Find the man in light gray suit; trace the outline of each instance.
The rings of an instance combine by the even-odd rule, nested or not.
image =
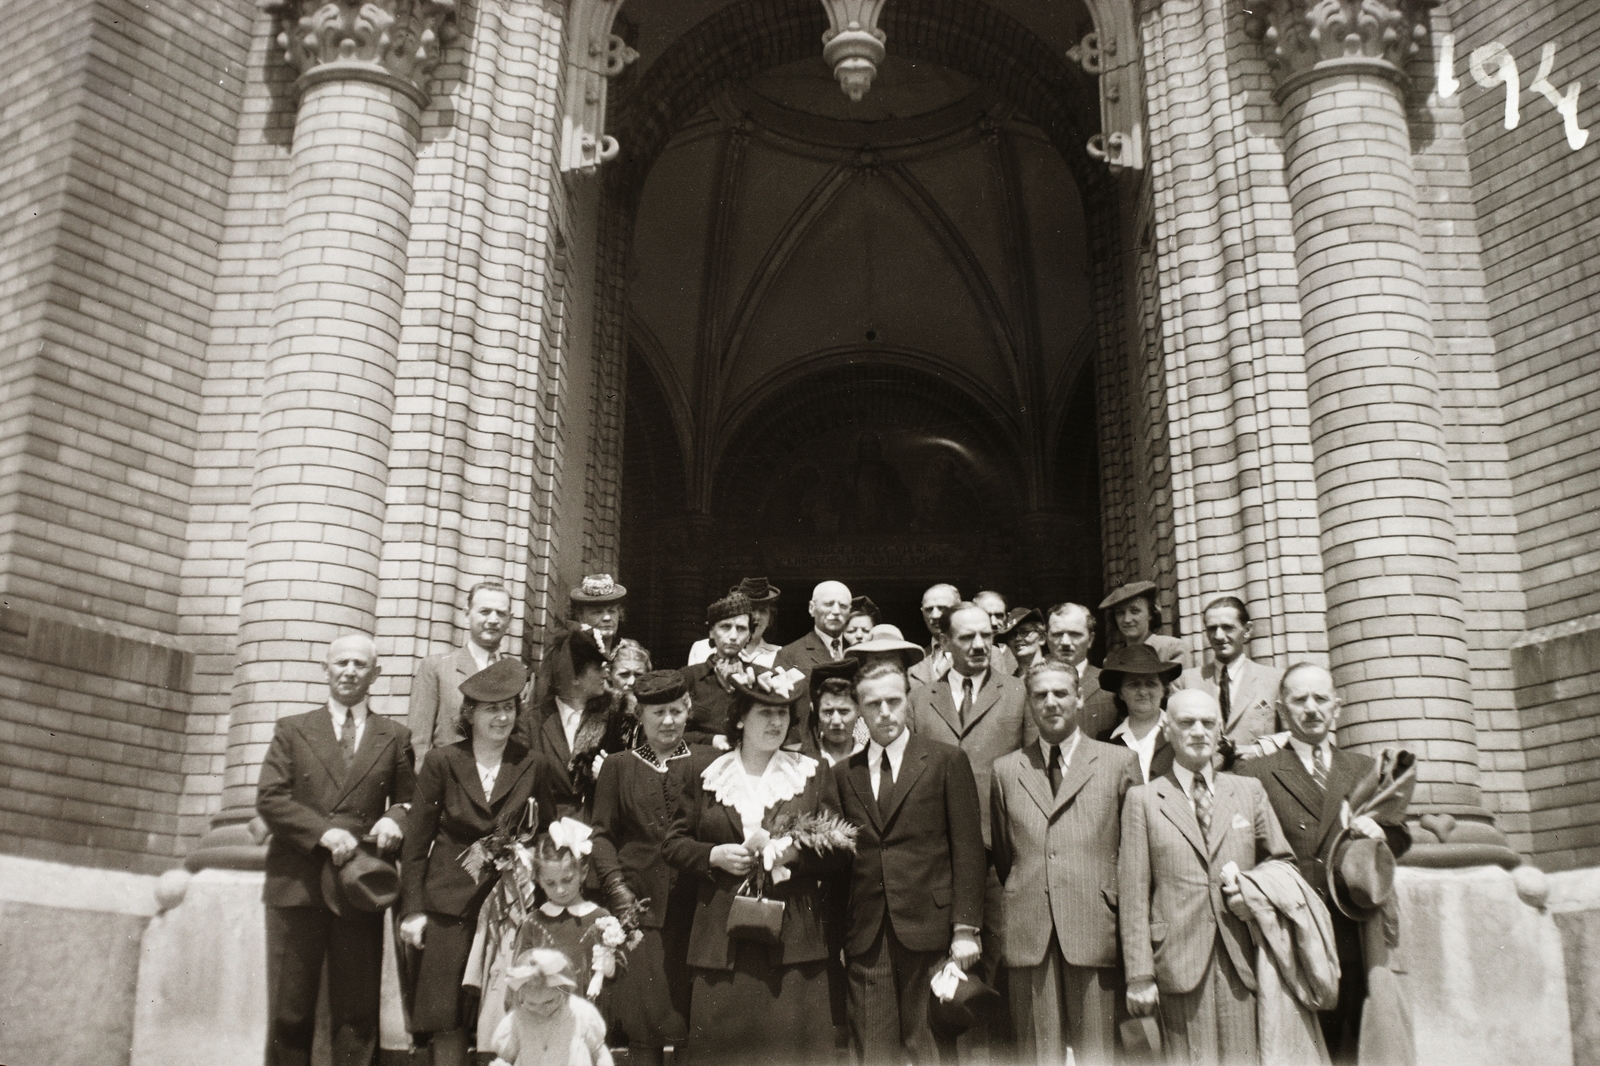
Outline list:
[[[1236,749],[1243,749],[1265,735],[1274,734],[1278,728],[1275,706],[1283,672],[1254,662],[1247,653],[1251,632],[1250,614],[1242,600],[1231,595],[1212,600],[1203,611],[1204,628],[1215,659],[1203,668],[1199,688],[1216,698],[1221,709],[1223,737]]]
[[[1122,988],[1117,939],[1118,861],[1121,810],[1126,792],[1142,782],[1137,756],[1124,746],[1101,743],[1087,737],[1079,726],[1080,702],[1077,671],[1072,664],[1047,658],[1033,664],[1024,676],[1028,710],[1040,740],[995,761],[991,789],[991,857],[1006,894],[997,932],[1001,962],[1010,969],[1009,993],[1019,1061],[1055,1065],[1063,1062],[1070,1046],[1078,1063],[1111,1065],[1115,1057],[1115,1015]]]
[[[511,621],[511,595],[502,583],[495,580],[484,580],[469,589],[466,605],[467,642],[463,648],[421,660],[414,678],[406,716],[417,766],[431,748],[447,746],[463,739],[457,727],[462,701],[459,684],[502,658],[500,647]],[[528,723],[520,721],[512,737],[526,747],[532,744],[532,731]]]
[[[1175,762],[1167,773],[1129,791],[1124,805],[1119,869],[1121,930],[1129,1011],[1137,1017],[1157,1013],[1167,1060],[1178,1064],[1254,1062],[1258,1058],[1255,949],[1247,924],[1250,913],[1238,891],[1236,879],[1222,872],[1231,861],[1242,873],[1271,858],[1292,861],[1294,856],[1260,781],[1216,771],[1212,765],[1220,734],[1220,710],[1210,694],[1186,689],[1169,697],[1164,728]]]

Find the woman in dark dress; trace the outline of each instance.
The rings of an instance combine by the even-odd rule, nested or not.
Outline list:
[[[833,778],[811,757],[781,748],[794,720],[794,688],[786,675],[770,672],[736,684],[739,696],[728,724],[731,750],[713,760],[701,775],[701,789],[695,804],[682,807],[663,846],[668,861],[695,881],[697,897],[688,957],[693,973],[688,1049],[691,1066],[713,1063],[767,1063],[799,1066],[831,1060],[834,1047],[826,966],[828,951],[822,926],[819,878],[847,864],[849,852],[797,846],[791,837],[807,817],[839,810]],[[776,944],[729,934],[730,910],[743,882],[759,868],[766,898],[784,903]]]
[[[464,680],[460,728],[466,740],[428,751],[421,768],[405,834],[401,868],[400,939],[407,946],[421,950],[411,1008],[411,1030],[432,1044],[434,1066],[466,1066],[468,1037],[476,1017],[476,1001],[461,992],[480,907],[497,881],[492,866],[481,885],[464,868],[460,858],[474,843],[497,829],[514,832],[547,774],[540,756],[510,739],[517,716],[517,695],[526,683],[527,672],[519,661],[507,658]]]
[[[596,788],[593,816],[595,870],[602,884],[612,888],[619,878],[629,899],[648,901],[640,915],[641,941],[629,955],[627,965],[613,986],[611,1000],[616,1027],[628,1042],[630,1062],[648,1065],[661,1063],[664,1046],[684,1046],[689,1010],[689,978],[685,959],[696,899],[692,879],[679,877],[663,856],[662,844],[681,804],[694,805],[699,793],[699,775],[715,754],[706,748],[691,750],[682,738],[688,715],[687,690],[680,671],[646,673],[633,687],[635,707],[643,738],[633,750],[606,758]]]

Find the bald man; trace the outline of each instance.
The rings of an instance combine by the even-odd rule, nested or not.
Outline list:
[[[829,580],[816,584],[807,607],[813,621],[813,629],[778,651],[773,661],[774,668],[780,670],[791,668],[799,670],[808,678],[816,666],[841,661],[844,656],[843,631],[850,614],[852,599],[851,590],[841,582]],[[803,684],[794,704],[794,725],[789,735],[789,744],[798,742],[809,754],[815,755],[815,732],[811,726],[812,711],[808,688]]]
[[[359,634],[339,638],[330,644],[325,664],[329,688],[328,702],[279,720],[259,775],[257,810],[271,831],[265,864],[268,1024],[266,1066],[302,1066],[310,1062],[321,973],[327,961],[333,1063],[369,1063],[374,1055],[378,1034],[383,915],[343,906],[338,914],[325,900],[321,885],[324,865],[342,866],[356,854],[362,838],[372,836],[381,852],[398,846],[414,786],[409,729],[370,710],[367,693],[381,671],[372,638]]]

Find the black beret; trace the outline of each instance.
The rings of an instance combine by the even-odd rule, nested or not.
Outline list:
[[[633,687],[632,692],[638,702],[642,704],[657,705],[670,703],[683,697],[688,690],[680,670],[655,670],[647,673],[638,678]]]
[[[504,658],[469,677],[460,684],[459,689],[464,697],[482,703],[495,703],[514,698],[524,689],[529,672],[519,659]]]

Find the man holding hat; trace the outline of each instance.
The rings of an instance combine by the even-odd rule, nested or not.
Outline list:
[[[770,584],[765,577],[747,578],[729,589],[730,595],[736,593],[743,595],[750,603],[750,635],[741,656],[747,661],[759,667],[771,669],[780,647],[764,640],[764,634],[772,621],[781,592],[779,588]],[[714,654],[710,638],[702,638],[691,645],[686,665],[694,666],[706,661]]]
[[[337,893],[333,901],[345,913],[337,913],[323,893],[324,867],[343,867],[355,858],[365,837],[373,839],[379,852],[398,846],[415,783],[407,728],[371,711],[366,696],[381,670],[373,641],[367,635],[350,635],[333,640],[326,657],[329,701],[304,713],[279,719],[260,772],[256,809],[271,831],[265,866],[266,937],[268,966],[267,1066],[309,1066],[323,962],[327,962],[334,1066],[364,1066],[371,1062],[377,1042],[382,945],[382,909],[344,908]]]
[[[1156,632],[1162,626],[1162,616],[1156,601],[1157,585],[1148,581],[1139,581],[1122,585],[1109,594],[1099,605],[1099,609],[1106,612],[1109,632],[1119,635],[1124,647],[1144,643],[1155,650],[1162,661],[1183,663],[1186,667],[1192,667],[1184,644],[1179,639]]]
[[[1375,765],[1373,758],[1336,747],[1333,736],[1340,704],[1330,673],[1318,666],[1301,662],[1285,671],[1277,692],[1276,715],[1289,731],[1288,747],[1262,758],[1239,761],[1235,771],[1260,781],[1289,842],[1302,877],[1320,893],[1332,917],[1341,971],[1338,1006],[1318,1016],[1333,1062],[1354,1062],[1368,982],[1361,947],[1361,916],[1343,893],[1330,893],[1329,867],[1341,834],[1343,801]],[[1390,854],[1376,857],[1392,879],[1392,860],[1410,848],[1410,834],[1404,825],[1381,826],[1365,815],[1352,818],[1347,834],[1381,844]],[[1382,903],[1369,888],[1357,903]]]

